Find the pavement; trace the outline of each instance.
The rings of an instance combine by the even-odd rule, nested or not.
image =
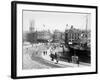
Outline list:
[[[88,63],[80,62],[80,64],[79,65],[74,63],[69,63],[64,61],[60,61],[56,64],[63,67],[69,67],[67,66],[72,67],[85,67],[88,66],[86,67],[92,66]],[[51,61],[51,59],[49,55],[50,55],[49,49],[48,51],[47,49],[47,54],[44,55],[42,52],[42,56],[41,54],[42,58],[50,62],[55,64],[56,63],[55,59],[54,61]]]
[[[49,55],[50,55],[50,52],[51,46],[48,50],[45,46],[41,45],[43,46],[38,45],[40,46],[29,47],[27,48],[28,47],[23,47],[24,50],[23,51],[24,54],[23,59],[23,69],[34,69],[49,68],[59,68],[74,67],[83,67],[90,66],[90,64],[81,62],[80,62],[79,66],[78,64],[70,63],[64,61],[60,61],[56,64],[55,65],[56,61],[54,60],[55,61],[51,61],[51,59]],[[43,51],[47,51],[47,54],[44,55]],[[38,50],[38,54],[36,53]],[[33,57],[30,57],[31,56]]]

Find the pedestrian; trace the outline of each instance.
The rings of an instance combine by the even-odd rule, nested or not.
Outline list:
[[[51,61],[54,61],[54,56],[56,55],[53,54],[53,50],[51,48],[50,53]]]
[[[45,52],[47,56],[47,51],[45,51]]]
[[[79,68],[79,62],[80,64],[79,58],[79,56],[77,62]]]
[[[54,61],[54,56],[51,52],[51,55],[50,53],[51,61]]]
[[[56,65],[58,62],[58,56],[56,52],[55,51],[55,55]]]
[[[43,52],[45,56],[45,51],[43,51]]]

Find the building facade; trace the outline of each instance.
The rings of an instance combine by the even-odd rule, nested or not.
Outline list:
[[[75,29],[72,25],[71,28],[67,30],[65,30],[65,43],[68,44],[71,42],[73,45],[73,43],[82,44],[88,43],[89,47],[90,46],[91,32],[90,30],[83,30]]]

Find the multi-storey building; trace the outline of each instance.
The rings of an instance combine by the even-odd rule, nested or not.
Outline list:
[[[81,35],[81,31],[77,29],[73,28],[73,26],[70,26],[72,27],[68,30],[65,30],[65,41],[67,44],[70,43],[79,43],[80,41],[79,35],[80,36]]]
[[[48,29],[47,31],[45,30],[41,31],[37,31],[37,40],[44,40],[48,41],[52,39],[52,35]]]
[[[59,30],[55,30],[53,34],[53,42],[60,43],[64,43],[65,36],[64,32],[60,32]]]
[[[90,44],[90,30],[81,30],[73,28],[73,26],[71,26],[71,28],[67,30],[65,30],[65,43],[67,44],[71,43],[71,44],[75,43],[79,44],[83,44],[88,43],[89,46]]]

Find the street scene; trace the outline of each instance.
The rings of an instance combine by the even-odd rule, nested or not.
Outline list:
[[[56,68],[81,67],[87,67],[91,66],[91,38],[90,19],[90,14],[68,13],[64,13],[46,12],[42,12],[36,11],[38,12],[32,11],[23,11],[23,36],[22,40],[23,45],[22,56],[22,69],[45,69]]]

